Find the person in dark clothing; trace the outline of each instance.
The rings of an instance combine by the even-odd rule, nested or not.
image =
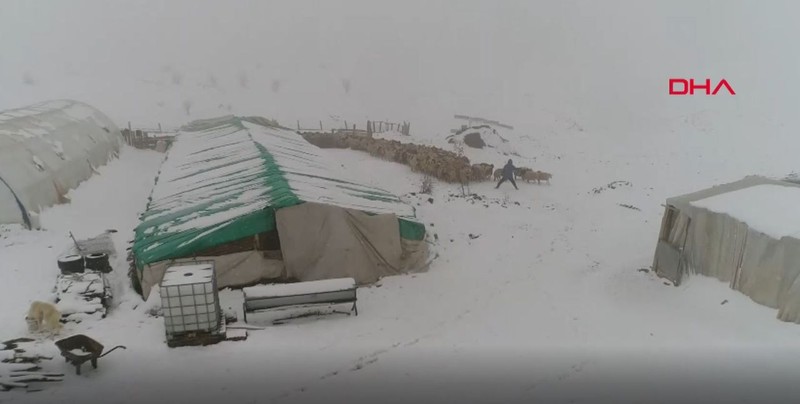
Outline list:
[[[514,179],[514,174],[515,168],[511,159],[509,159],[507,163],[503,168],[502,175],[502,179],[497,183],[496,190],[504,182],[507,180],[511,182],[514,187],[518,190],[517,186]]]

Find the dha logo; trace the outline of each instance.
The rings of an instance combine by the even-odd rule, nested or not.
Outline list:
[[[669,81],[669,95],[694,95],[696,90],[705,90],[705,95],[716,95],[724,87],[730,95],[735,95],[735,92],[727,80],[723,79],[717,83],[716,87],[711,90],[711,79],[705,79],[704,84],[697,84],[694,79],[670,78]]]

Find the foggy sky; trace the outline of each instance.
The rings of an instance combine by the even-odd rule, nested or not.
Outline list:
[[[620,128],[702,110],[722,111],[723,115],[747,114],[758,120],[794,121],[799,98],[796,94],[800,65],[795,24],[800,5],[787,1],[200,1],[16,1],[0,0],[0,110],[56,98],[72,98],[90,103],[118,122],[181,124],[189,120],[229,113],[265,115],[292,126],[299,119],[310,124],[332,113],[360,122],[364,119],[410,120],[428,131],[446,130],[453,113],[476,114],[522,127],[544,117],[545,112],[571,116],[597,128]],[[668,97],[668,77],[726,78],[739,93],[734,97]],[[343,80],[350,80],[350,91],[345,93]],[[192,106],[188,116],[184,108],[187,100]]]

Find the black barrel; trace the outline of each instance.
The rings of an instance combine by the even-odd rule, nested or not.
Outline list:
[[[84,257],[80,255],[67,255],[59,258],[58,261],[58,266],[62,274],[77,273],[83,273],[85,269]]]
[[[85,264],[86,268],[91,270],[100,272],[107,273],[111,272],[111,266],[110,266],[108,254],[104,253],[93,253],[85,256]]]

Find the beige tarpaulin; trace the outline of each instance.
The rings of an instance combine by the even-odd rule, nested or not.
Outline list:
[[[692,216],[692,224],[690,228],[685,251],[688,267],[692,272],[713,276],[734,286],[743,253],[744,244],[748,229],[746,225],[726,215],[713,212],[700,208],[694,208]]]
[[[195,260],[202,261],[210,260],[215,262],[215,267],[218,288],[233,286],[242,286],[258,282],[262,280],[281,278],[284,270],[283,261],[264,258],[260,251],[245,251],[221,256],[203,257],[163,261],[144,267],[141,283],[143,295],[146,301],[153,286],[160,284],[167,267],[176,262],[186,262]]]
[[[778,318],[785,321],[800,323],[800,241],[795,239],[784,238],[785,246],[783,250],[784,262],[787,263],[782,274],[781,287],[778,293],[778,305],[779,307]]]
[[[167,267],[172,263],[196,260],[213,260],[215,264],[218,288],[241,286],[267,280],[288,279],[307,281],[346,277],[353,277],[358,284],[372,283],[384,276],[423,271],[429,266],[428,244],[425,240],[415,241],[401,238],[397,216],[390,214],[371,215],[358,211],[314,203],[304,203],[300,205],[281,209],[276,212],[276,223],[281,245],[283,261],[267,259],[258,251],[239,252],[222,256],[204,257],[162,261],[145,267],[141,281],[143,296],[147,298],[153,286],[159,284]]]
[[[686,264],[684,271],[714,277],[728,283],[730,287],[743,293],[757,303],[778,309],[778,319],[800,324],[800,240],[788,236],[777,239],[751,228],[745,223],[725,213],[716,212],[690,204],[694,201],[760,184],[774,184],[786,186],[797,186],[766,179],[749,177],[741,181],[667,200],[667,204],[677,207],[681,216],[690,218],[686,243],[682,258]],[[670,241],[677,241],[681,226],[679,218],[670,228],[661,230],[668,232]],[[660,275],[672,275],[664,268],[654,267]],[[654,260],[658,263],[659,253],[658,248]]]
[[[776,239],[750,228],[745,224],[725,214],[713,212],[703,209],[696,208],[687,246],[688,255],[687,261],[694,272],[715,277],[729,283],[730,287],[743,293],[759,304],[779,309],[778,317],[785,321],[800,323],[800,285],[797,280],[800,273],[800,241],[791,237]]]
[[[401,243],[397,217],[392,214],[369,215],[361,212],[315,203],[306,203],[299,205],[276,211],[276,220],[287,277],[305,281],[345,277],[352,277],[360,284],[375,282],[382,276],[399,274],[416,268],[426,254],[424,241],[416,243]]]
[[[678,213],[674,224],[670,230],[666,241],[671,245],[677,248],[681,249],[684,247],[684,243],[688,229],[689,224],[690,220],[687,215]]]
[[[662,229],[653,262],[653,269],[662,276],[670,280],[676,285],[680,284],[684,268],[685,259],[683,253],[691,220],[688,216],[678,211],[673,207],[666,207],[664,216],[662,220]]]

